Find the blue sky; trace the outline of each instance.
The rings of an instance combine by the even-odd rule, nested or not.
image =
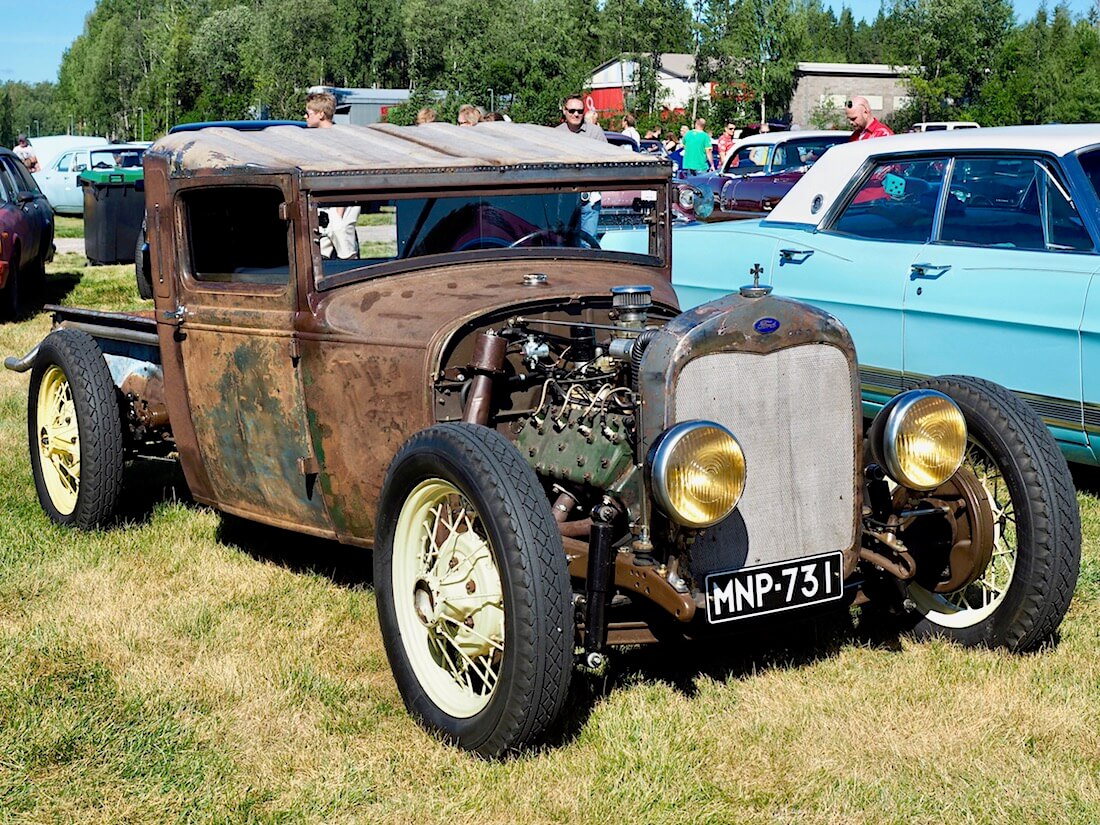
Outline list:
[[[95,6],[95,0],[25,0],[17,5],[16,0],[0,0],[0,11],[4,11],[4,23],[0,29],[0,82],[11,80],[40,81],[55,81],[63,53],[83,29],[85,17]],[[829,4],[838,11],[846,3],[857,18],[874,19],[881,0],[830,0]],[[1017,19],[1030,19],[1033,15],[1041,0],[1015,0]],[[1079,15],[1086,13],[1092,5],[1092,0],[1067,0],[1071,11]],[[1047,6],[1053,9],[1054,3],[1048,0]]]

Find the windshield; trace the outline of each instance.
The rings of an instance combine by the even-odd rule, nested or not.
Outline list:
[[[140,147],[116,147],[102,150],[92,150],[90,157],[90,168],[95,169],[128,168],[137,168],[142,166],[142,160],[145,149]]]
[[[599,192],[479,193],[475,194],[384,199],[325,196],[316,198],[316,238],[320,251],[322,284],[338,276],[340,282],[370,276],[383,265],[430,256],[509,256],[549,254],[556,256],[626,256],[603,247],[600,240],[611,230],[628,230],[650,233],[651,241],[643,247],[655,249],[656,209],[665,207],[659,201],[657,189],[605,189]],[[660,257],[647,255],[628,255],[635,262],[660,266]]]
[[[848,140],[848,134],[839,132],[834,136],[812,137],[786,140],[771,146],[766,144],[748,145],[736,149],[727,159],[723,172],[731,176],[743,176],[766,171],[772,174],[806,167],[817,161],[829,147]]]

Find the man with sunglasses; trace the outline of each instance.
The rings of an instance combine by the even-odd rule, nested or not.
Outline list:
[[[564,120],[557,128],[567,129],[574,134],[607,143],[607,139],[601,126],[597,123],[588,123],[584,117],[584,102],[580,95],[569,95],[564,99],[562,109]],[[582,202],[579,219],[579,229],[594,238],[597,233],[601,206],[601,196],[599,192],[586,192],[581,194]]]
[[[736,129],[734,123],[726,123],[725,127],[721,135],[717,139],[717,146],[719,154],[719,167],[724,162],[730,151],[735,141],[735,135]]]
[[[584,100],[578,95],[571,95],[564,99],[562,110],[565,121],[556,128],[567,129],[572,133],[600,141],[607,142],[603,129],[598,123],[588,123],[584,117]]]
[[[894,135],[893,131],[887,126],[876,119],[871,113],[869,102],[864,96],[855,96],[845,103],[845,115],[853,130],[848,142]]]

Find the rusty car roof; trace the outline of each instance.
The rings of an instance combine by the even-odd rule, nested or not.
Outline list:
[[[548,173],[572,169],[610,179],[668,179],[672,166],[659,158],[576,136],[564,130],[529,124],[490,122],[467,128],[444,123],[405,127],[383,124],[365,126],[339,125],[326,129],[309,129],[282,125],[250,132],[217,126],[170,134],[158,140],[147,154],[151,158],[166,158],[172,176],[186,177],[206,173],[230,173],[298,172],[305,177],[360,174],[499,173],[512,169],[525,171],[525,177],[544,177]]]

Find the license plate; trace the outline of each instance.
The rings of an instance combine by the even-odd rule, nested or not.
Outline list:
[[[708,575],[705,580],[708,621],[712,624],[773,613],[838,599],[843,595],[842,567],[843,557],[840,551],[817,556]]]

